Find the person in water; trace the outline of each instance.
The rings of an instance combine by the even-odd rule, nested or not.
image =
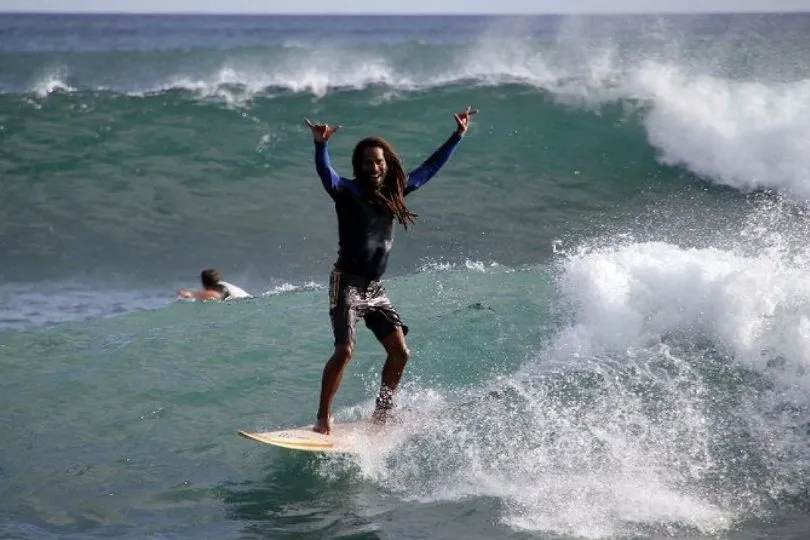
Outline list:
[[[390,143],[379,137],[364,138],[357,143],[352,154],[353,179],[342,178],[331,166],[326,143],[340,127],[313,123],[305,118],[314,138],[316,170],[326,191],[334,201],[338,224],[339,250],[329,281],[329,311],[334,337],[334,351],[323,370],[319,404],[314,431],[326,434],[331,433],[331,405],[346,366],[352,357],[358,319],[362,319],[385,349],[387,357],[382,370],[381,384],[373,417],[375,423],[382,424],[387,420],[393,404],[393,395],[399,384],[409,357],[409,352],[405,340],[408,328],[390,301],[380,280],[385,272],[394,236],[394,219],[407,230],[417,216],[406,207],[404,198],[430,180],[450,158],[461,139],[467,132],[471,119],[478,111],[469,107],[463,112],[454,114],[457,129],[423,164],[406,174],[402,161]]]
[[[232,299],[253,298],[250,294],[246,292],[242,289],[221,279],[219,272],[215,268],[203,269],[200,275],[202,290],[196,291],[185,289],[178,290],[178,297],[186,299],[203,300],[227,300]]]

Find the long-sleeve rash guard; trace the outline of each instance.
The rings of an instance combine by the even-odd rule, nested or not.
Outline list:
[[[365,195],[362,186],[358,181],[342,177],[332,168],[326,143],[315,141],[315,159],[316,169],[325,189],[334,201],[338,222],[339,250],[335,267],[343,272],[360,276],[370,280],[379,280],[385,272],[394,236],[394,216]],[[409,173],[405,192],[405,196],[421,187],[436,174],[452,155],[462,137],[457,133],[453,133],[428,159],[417,168]]]

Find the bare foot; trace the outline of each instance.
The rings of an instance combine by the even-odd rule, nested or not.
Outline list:
[[[326,435],[331,435],[331,420],[330,416],[325,418],[318,418],[313,428],[313,431]]]

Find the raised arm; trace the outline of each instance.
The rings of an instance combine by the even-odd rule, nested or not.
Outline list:
[[[324,187],[330,194],[341,187],[343,180],[332,167],[329,156],[327,146],[327,142],[332,135],[340,129],[340,126],[330,126],[327,124],[316,124],[305,118],[305,122],[311,130],[315,147],[315,160],[316,170],[321,180]]]
[[[408,174],[408,182],[404,193],[407,194],[419,188],[432,178],[450,158],[461,139],[461,135],[455,132],[417,168]]]
[[[470,120],[478,111],[468,107],[465,112],[453,114],[457,124],[457,128],[453,134],[426,160],[419,167],[408,174],[408,183],[403,194],[407,195],[420,187],[433,177],[450,158],[461,139],[465,134],[469,126]]]
[[[324,141],[315,141],[315,160],[316,170],[320,178],[325,189],[329,192],[338,190],[342,184],[342,179],[332,166],[329,155],[326,142]]]

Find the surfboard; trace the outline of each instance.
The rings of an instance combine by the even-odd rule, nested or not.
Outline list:
[[[331,435],[326,435],[314,432],[311,425],[274,431],[254,432],[242,430],[237,431],[238,435],[251,440],[266,444],[288,449],[309,452],[332,453],[357,453],[373,444],[376,435],[381,435],[384,430],[368,421],[362,421],[333,424]]]
[[[237,300],[238,299],[251,299],[254,297],[243,289],[235,285],[225,281],[219,281],[227,289],[231,299]]]

